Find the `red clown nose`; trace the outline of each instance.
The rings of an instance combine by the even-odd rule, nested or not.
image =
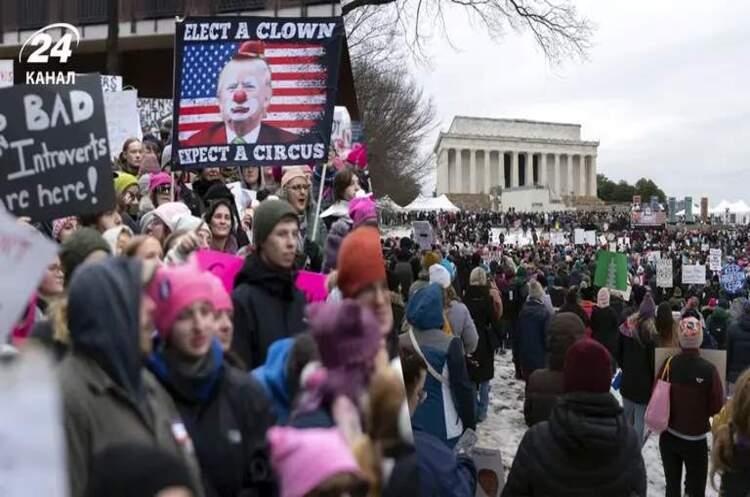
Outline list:
[[[247,97],[246,93],[243,89],[239,89],[233,93],[233,98],[234,102],[239,103],[243,103],[246,101]]]

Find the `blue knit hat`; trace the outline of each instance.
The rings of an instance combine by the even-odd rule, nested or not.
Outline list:
[[[443,290],[438,284],[432,283],[416,292],[410,299],[407,307],[406,316],[409,323],[419,330],[442,329],[444,325],[443,308]]]

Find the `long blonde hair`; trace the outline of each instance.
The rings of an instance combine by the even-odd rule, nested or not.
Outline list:
[[[712,465],[710,476],[712,485],[716,490],[715,478],[717,473],[723,474],[732,470],[734,452],[735,438],[739,436],[750,437],[750,369],[746,369],[736,382],[735,394],[725,408],[730,410],[729,422],[721,426],[715,431],[713,448],[711,457]]]

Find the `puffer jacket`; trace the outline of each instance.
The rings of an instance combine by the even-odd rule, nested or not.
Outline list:
[[[655,323],[653,317],[641,323],[638,328],[634,330],[629,328],[628,322],[635,318],[633,317],[620,326],[616,359],[622,371],[622,380],[620,390],[623,397],[637,404],[647,404],[650,398],[654,380],[655,339],[656,335]]]
[[[741,373],[750,365],[750,314],[745,314],[730,324],[727,339],[727,362],[726,381],[732,383],[736,382]]]
[[[502,493],[503,497],[555,496],[560,497],[620,497],[645,496],[647,489],[646,471],[637,436],[623,415],[622,407],[611,394],[572,393],[564,395],[552,413],[549,421],[540,423],[530,428],[522,439]]]
[[[530,374],[537,369],[541,369],[545,367],[546,344],[546,332],[551,316],[543,302],[541,300],[529,299],[524,305],[518,317],[518,331],[520,350],[520,364],[523,370]]]

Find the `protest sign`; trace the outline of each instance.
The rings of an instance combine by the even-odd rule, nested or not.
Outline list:
[[[610,242],[608,245],[609,251],[613,252],[617,252],[617,244],[614,242]]]
[[[337,155],[344,156],[352,147],[352,138],[351,119],[348,110],[343,106],[336,106],[334,110],[334,115],[331,138],[331,145],[336,151]]]
[[[558,231],[554,231],[550,233],[550,241],[552,245],[565,245],[565,237],[563,232]]]
[[[163,120],[172,116],[173,102],[171,99],[161,98],[137,98],[137,105],[141,129],[146,131],[159,130]]]
[[[500,450],[477,447],[473,447],[471,454],[477,473],[477,480],[475,497],[499,497],[505,484],[505,471]]]
[[[704,252],[708,252],[710,248],[709,244],[705,243],[702,243],[701,247],[701,251]]]
[[[432,227],[428,221],[415,221],[412,225],[415,240],[416,240],[421,250],[431,250],[434,242],[434,236]]]
[[[720,276],[720,282],[723,289],[730,294],[736,294],[740,292],[744,289],[747,278],[742,268],[736,264],[729,264],[722,269]]]
[[[123,80],[122,76],[118,75],[100,75],[100,80],[103,92],[105,93],[110,92],[121,92],[123,87]]]
[[[574,241],[575,245],[581,245],[585,243],[585,230],[578,228],[577,227],[574,231]]]
[[[65,441],[61,408],[60,390],[56,373],[48,357],[39,350],[33,347],[14,360],[0,362],[0,397],[4,406],[0,411],[0,438],[2,445],[0,452],[0,494],[4,497],[48,496],[68,496],[68,477],[66,465]],[[22,429],[32,425],[34,429]]]
[[[660,259],[657,263],[657,287],[664,288],[673,288],[673,274],[672,261],[669,259]]]
[[[703,349],[699,349],[699,356],[713,364],[719,374],[720,379],[726,393],[726,351],[722,350]],[[677,348],[663,348],[659,347],[655,349],[654,362],[654,380],[668,357],[675,356],[681,353],[681,349]]]
[[[238,215],[242,218],[246,209],[250,207],[253,201],[255,201],[257,197],[257,191],[244,188],[243,187],[240,181],[228,183],[226,185],[234,197]]]
[[[596,235],[595,231],[585,231],[584,234],[584,240],[586,244],[592,246],[596,246],[597,244]]]
[[[661,252],[659,251],[649,251],[647,254],[647,258],[648,262],[656,264],[661,258]]]
[[[0,204],[17,216],[27,216],[35,220],[43,221],[70,215],[76,215],[105,211],[114,207],[114,190],[101,87],[98,76],[83,76],[76,79],[76,85],[14,86],[0,90]]]
[[[200,168],[207,166],[295,165],[322,162],[328,158],[344,30],[342,18],[203,17],[186,19],[176,23],[174,114],[176,133],[173,143],[173,162],[178,169]]]
[[[709,252],[708,263],[709,261],[709,269],[712,271],[721,271],[722,267],[722,262],[721,264],[722,256],[722,249],[710,249]]]
[[[600,237],[599,235],[598,241],[600,245],[607,245],[608,243],[606,236],[602,235]]]
[[[0,210],[0,344],[5,344],[7,335],[14,326],[27,304],[32,293],[41,280],[48,265],[57,252],[57,246],[43,236],[37,231],[29,226],[20,224],[9,214]]]
[[[0,88],[9,87],[14,85],[14,65],[13,67],[14,59],[2,59],[0,62]]]
[[[500,244],[501,234],[502,236],[503,231],[506,231],[502,228],[498,228],[494,227],[490,229],[490,242],[494,244]]]
[[[682,284],[688,284],[705,285],[706,279],[705,265],[688,265],[682,265]]]
[[[123,145],[128,138],[135,137],[142,140],[141,126],[137,106],[137,91],[133,90],[114,92],[110,91],[102,93],[104,102],[111,157],[116,158],[122,150]]]
[[[326,285],[326,275],[324,274],[306,271],[298,271],[295,283],[296,287],[305,295],[307,303],[320,302],[324,302],[328,296],[328,291]]]
[[[212,250],[200,250],[196,252],[196,259],[200,268],[216,275],[222,282],[226,290],[231,294],[234,286],[234,280],[244,263],[244,259],[241,257]]]
[[[597,252],[597,258],[594,282],[595,286],[604,287],[625,291],[627,288],[627,257],[623,254],[604,250]]]

